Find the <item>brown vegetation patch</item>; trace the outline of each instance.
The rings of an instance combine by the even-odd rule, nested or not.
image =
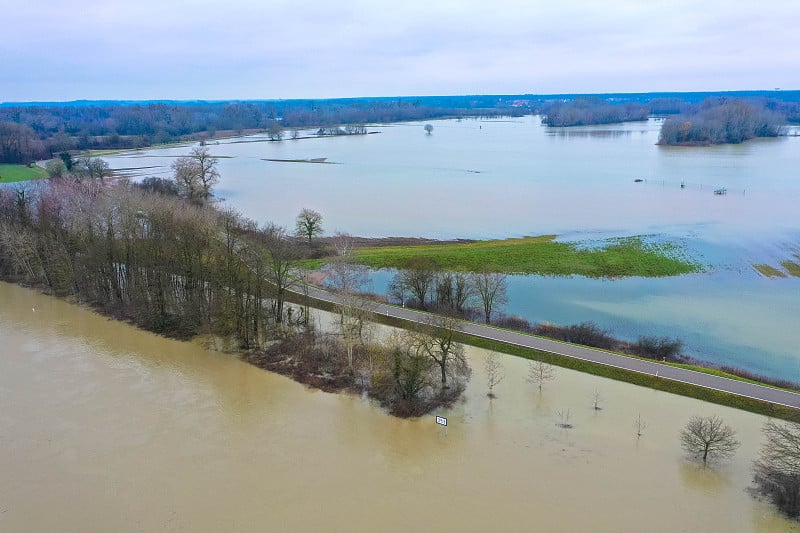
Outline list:
[[[316,336],[312,333],[302,333],[274,343],[266,349],[250,351],[243,354],[241,358],[257,367],[281,374],[291,378],[296,381],[317,389],[327,392],[342,392],[361,393],[365,389],[357,383],[355,376],[338,358],[324,354],[316,342]]]

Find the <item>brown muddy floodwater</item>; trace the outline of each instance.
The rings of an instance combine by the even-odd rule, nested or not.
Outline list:
[[[16,286],[0,283],[0,532],[181,531],[800,531],[800,524],[786,520],[747,494],[751,462],[759,448],[762,417],[561,369],[541,395],[524,381],[525,362],[504,356],[507,378],[495,388],[499,398],[488,401],[482,363],[486,352],[470,351],[475,372],[464,402],[444,413],[450,423],[446,433],[431,417],[411,421],[394,419],[361,398],[318,392],[194,344],[171,341],[101,317],[88,310]],[[689,416],[717,413],[738,430],[742,446],[733,460],[706,470],[683,457],[677,434]],[[571,409],[573,430],[556,427],[556,410]],[[639,412],[649,425],[638,443],[632,422]],[[590,407],[595,389],[604,397],[601,412]]]

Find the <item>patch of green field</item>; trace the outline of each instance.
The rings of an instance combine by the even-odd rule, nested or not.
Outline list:
[[[765,264],[754,264],[753,267],[755,270],[764,276],[772,278],[773,277],[786,277],[785,273],[769,265]]]
[[[38,166],[29,167],[25,165],[9,164],[0,164],[0,183],[6,183],[26,181],[45,178],[47,177],[47,172],[42,168]]]
[[[632,276],[654,277],[673,276],[701,271],[701,265],[685,258],[678,246],[670,243],[646,244],[641,237],[612,239],[602,242],[600,247],[586,247],[578,243],[556,242],[554,234],[543,236],[484,241],[460,244],[372,247],[359,248],[355,253],[356,261],[373,268],[405,268],[412,258],[422,257],[432,259],[444,270],[471,272],[477,272],[485,269],[500,273],[552,275],[562,276],[579,275],[595,278],[612,278]]]
[[[796,277],[800,277],[800,264],[794,261],[789,260],[781,261],[781,266],[792,276]],[[800,260],[800,257],[797,258]]]

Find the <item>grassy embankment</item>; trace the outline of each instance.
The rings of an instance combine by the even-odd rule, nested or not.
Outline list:
[[[686,258],[678,246],[670,243],[654,244],[645,243],[641,237],[609,239],[599,247],[583,247],[580,243],[556,242],[553,235],[484,241],[459,244],[396,246],[359,248],[355,252],[356,261],[372,268],[404,268],[412,258],[423,256],[432,259],[444,270],[474,272],[486,269],[496,272],[515,274],[530,274],[563,276],[578,275],[595,278],[612,278],[633,276],[658,277],[678,275],[702,271],[701,265]]]
[[[6,183],[26,181],[45,178],[47,177],[47,172],[42,168],[38,166],[29,167],[25,165],[11,164],[0,164],[0,183]]]
[[[543,361],[552,365],[670,393],[693,398],[770,417],[800,422],[800,410],[729,393],[623,369],[586,361],[579,359],[459,333],[456,337],[457,341],[463,344],[507,354],[531,360]],[[717,370],[676,363],[660,363],[666,366],[676,366],[740,381],[759,383]],[[378,323],[399,328],[409,328],[409,323],[401,319],[380,314],[375,314],[372,319]],[[335,305],[328,302],[309,298],[311,306],[327,311],[336,312]],[[296,303],[301,304],[304,297],[293,293],[290,299]],[[637,357],[624,354],[618,354],[627,357]]]

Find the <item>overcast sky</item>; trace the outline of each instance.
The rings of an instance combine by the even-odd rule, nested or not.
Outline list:
[[[255,99],[414,95],[627,92],[762,89],[800,89],[800,0],[546,0],[125,0],[0,0],[0,101],[59,101],[79,99]]]

